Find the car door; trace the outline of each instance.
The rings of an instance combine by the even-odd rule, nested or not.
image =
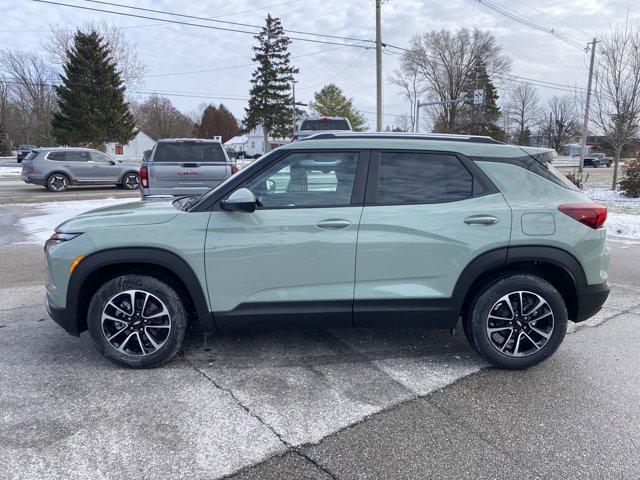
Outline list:
[[[416,326],[452,328],[457,321],[461,299],[454,297],[454,288],[465,267],[480,254],[508,246],[511,226],[511,210],[502,195],[478,167],[470,160],[454,153],[410,151],[381,151],[372,153],[365,202],[358,237],[354,307],[354,325],[359,326]]]
[[[104,183],[111,184],[118,183],[120,180],[121,166],[114,160],[105,154],[97,151],[91,151],[89,153],[93,167],[93,179],[94,183]]]
[[[277,157],[265,168],[237,188],[245,186],[256,195],[257,207],[254,213],[229,212],[216,207],[211,214],[207,233],[205,259],[208,290],[216,324],[224,330],[267,324],[285,326],[351,326],[357,231],[362,210],[368,151],[294,151]]]
[[[60,151],[52,151],[47,156],[47,160],[55,162],[62,167],[59,169],[69,175],[72,183],[91,183],[93,180],[93,165],[90,161],[88,152],[80,150],[76,151],[72,150],[62,150]]]

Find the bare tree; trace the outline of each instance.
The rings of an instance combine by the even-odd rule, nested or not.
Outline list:
[[[549,100],[540,122],[544,126],[543,129],[544,134],[547,138],[547,143],[550,148],[560,151],[562,147],[578,138],[580,134],[580,123],[576,107],[575,99],[569,96],[554,96]]]
[[[100,34],[111,50],[112,56],[127,88],[131,89],[141,87],[146,69],[138,57],[136,44],[129,41],[121,29],[115,24],[103,20],[99,22],[89,22],[79,29],[88,32],[94,30]],[[75,31],[57,26],[52,26],[50,35],[42,45],[43,49],[48,53],[55,64],[62,66],[67,60],[67,51],[73,46]]]
[[[414,115],[402,114],[396,117],[392,131],[399,132],[413,132],[414,128],[414,124],[415,120]]]
[[[174,106],[168,98],[156,95],[152,95],[146,101],[135,108],[134,116],[140,128],[154,139],[184,137],[190,136],[193,130],[194,124],[191,120]]]
[[[535,124],[540,115],[539,98],[535,88],[529,84],[517,83],[510,92],[509,100],[506,109],[508,122],[515,127],[515,132],[514,139],[517,144],[524,145],[529,145],[531,138],[531,130]]]
[[[640,31],[639,24],[627,18],[614,26],[601,42],[594,74],[593,106],[590,117],[593,123],[603,134],[613,150],[615,165],[613,177],[612,189],[616,190],[619,162],[623,149],[632,142],[639,132],[640,112]]]
[[[475,28],[471,30],[464,28],[454,33],[444,30],[428,32],[414,37],[411,42],[409,51],[402,53],[400,75],[408,84],[414,75],[421,91],[428,95],[430,101],[447,101],[461,98],[475,79],[476,65],[483,63],[490,80],[497,74],[508,72],[512,61],[504,54],[491,33]],[[462,107],[458,104],[449,104],[430,110],[429,114],[433,121],[436,117],[446,132],[456,133],[458,128],[458,113]]]
[[[417,71],[408,71],[406,72],[395,70],[388,80],[393,84],[401,88],[401,96],[409,102],[410,112],[408,116],[404,115],[403,124],[401,128],[406,129],[402,131],[414,131],[415,127],[415,119],[417,102],[422,94],[424,89],[421,84]]]
[[[49,145],[54,141],[50,128],[52,116],[56,105],[56,99],[53,83],[55,79],[55,74],[47,63],[35,53],[17,51],[1,50],[0,55],[0,69],[7,73],[4,81],[5,87],[2,116],[7,135],[14,144],[19,142],[34,143],[41,145]]]

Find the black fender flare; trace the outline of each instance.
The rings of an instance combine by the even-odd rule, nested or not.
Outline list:
[[[123,247],[98,251],[89,255],[80,262],[70,277],[67,292],[67,306],[69,316],[76,319],[78,326],[82,325],[82,319],[77,318],[79,301],[81,297],[83,284],[92,273],[101,268],[121,264],[140,263],[155,265],[171,271],[182,281],[190,295],[197,314],[197,328],[202,331],[211,331],[216,329],[208,305],[205,294],[205,287],[201,284],[193,270],[185,260],[175,253],[156,247]]]
[[[571,278],[578,297],[588,284],[584,270],[578,260],[569,252],[560,248],[548,246],[517,246],[497,248],[481,254],[475,258],[464,268],[455,285],[452,295],[453,307],[462,312],[467,295],[474,284],[481,276],[487,272],[505,270],[515,263],[522,262],[534,262],[538,261],[555,265],[563,269]]]

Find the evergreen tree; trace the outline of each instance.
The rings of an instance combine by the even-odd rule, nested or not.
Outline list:
[[[224,143],[238,134],[238,124],[234,115],[221,103],[218,107],[210,105],[205,108],[202,114],[200,122],[195,124],[194,131],[194,135],[200,138],[211,138],[215,136],[221,136]]]
[[[58,141],[67,145],[98,145],[113,141],[126,143],[135,137],[134,119],[124,98],[125,90],[120,75],[112,58],[109,48],[95,30],[88,33],[77,31],[74,37],[74,45],[67,53],[67,59],[62,77],[62,84],[56,87],[58,110],[54,115],[52,123],[53,132]]]
[[[253,47],[254,53],[253,61],[259,63],[252,75],[250,94],[250,99],[243,124],[244,128],[248,131],[260,126],[263,130],[265,148],[265,152],[269,151],[268,136],[285,137],[290,132],[293,113],[293,102],[291,92],[291,84],[298,69],[290,65],[290,54],[287,49],[292,40],[285,36],[280,19],[268,15],[265,24],[260,33],[255,36],[259,43],[257,47]]]
[[[497,91],[493,83],[486,70],[486,65],[482,60],[478,60],[475,64],[464,91],[464,98],[470,99],[470,103],[463,108],[459,119],[459,124],[455,133],[459,133],[473,135],[487,135],[499,140],[504,139],[504,131],[498,124],[501,115],[501,111],[497,104],[498,96]],[[472,101],[475,89],[484,89],[484,103],[481,105],[473,105]]]
[[[357,111],[353,105],[353,100],[346,97],[344,93],[337,85],[330,83],[314,94],[314,99],[309,106],[320,116],[329,116],[346,117],[349,121],[354,131],[363,131],[366,127],[366,118]]]

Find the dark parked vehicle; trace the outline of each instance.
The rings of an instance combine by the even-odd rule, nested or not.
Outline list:
[[[612,165],[612,158],[608,157],[603,153],[593,153],[584,158],[584,166],[588,166],[596,168],[602,165],[609,167]]]
[[[63,192],[71,185],[96,185],[107,184],[116,185],[131,190],[138,189],[140,185],[139,164],[132,162],[124,162],[118,161],[99,151],[85,148],[63,148],[44,148],[32,150],[23,162],[21,177],[25,182],[44,186],[52,192]]]
[[[19,145],[17,149],[17,155],[16,155],[18,164],[19,163],[21,163],[24,158],[28,155],[30,151],[37,148],[37,146],[35,145]]]

